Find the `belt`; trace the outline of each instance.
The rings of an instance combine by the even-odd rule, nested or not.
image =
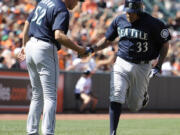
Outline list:
[[[50,40],[42,39],[34,37],[31,37],[33,40],[46,42],[49,43],[50,43],[56,46],[58,50],[60,50],[60,46]]]
[[[142,61],[138,60],[132,60],[121,57],[123,59],[129,62],[137,64],[149,64],[151,62],[148,60],[140,60]]]
[[[49,40],[43,39],[42,39],[34,37],[31,37],[33,40],[46,42],[49,43],[54,43]]]
[[[137,64],[149,64],[150,61],[146,60],[142,61],[136,60],[128,60],[129,62]]]

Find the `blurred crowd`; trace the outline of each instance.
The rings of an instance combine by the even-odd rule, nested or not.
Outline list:
[[[105,34],[107,28],[110,24],[113,18],[118,15],[123,13],[123,6],[124,0],[85,0],[85,3],[79,3],[78,5],[71,14],[71,18],[68,35],[75,42],[83,46],[90,46],[96,44],[99,39]],[[26,69],[26,65],[25,61],[21,62],[18,61],[17,56],[20,50],[22,43],[22,32],[24,23],[28,15],[34,8],[36,4],[36,0],[0,0],[0,69]],[[180,76],[180,0],[150,0],[145,2],[145,11],[150,13],[153,16],[165,21],[167,24],[171,33],[172,37],[170,50],[167,58],[162,67],[163,75],[173,75]],[[82,71],[87,69],[90,70],[96,70],[96,72],[106,72],[110,71],[113,61],[114,63],[115,54],[117,50],[117,40],[113,42],[111,46],[89,57],[80,59],[75,52],[62,46],[62,50],[58,51],[59,61],[59,69],[67,71]]]

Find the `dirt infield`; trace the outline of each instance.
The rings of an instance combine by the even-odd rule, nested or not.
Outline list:
[[[158,118],[180,118],[180,114],[163,113],[133,113],[135,114],[131,113],[123,113],[121,117],[121,119],[150,119],[155,118],[153,119]],[[56,117],[57,120],[107,120],[109,119],[109,115],[107,114],[57,114]],[[0,120],[26,120],[27,118],[27,114],[0,114]]]

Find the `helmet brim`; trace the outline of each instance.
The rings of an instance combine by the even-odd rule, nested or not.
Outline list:
[[[128,8],[125,8],[122,10],[128,13],[137,13],[141,12],[141,10],[137,10]]]

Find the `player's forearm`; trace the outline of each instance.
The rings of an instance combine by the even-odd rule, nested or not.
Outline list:
[[[105,48],[109,46],[110,42],[109,39],[108,41],[105,37],[101,39],[96,45],[96,46],[93,47],[94,51],[96,52]]]
[[[28,33],[29,27],[29,22],[27,21],[25,21],[25,24],[23,30],[23,39],[22,44],[23,42],[23,46],[24,48],[26,44],[29,39]]]
[[[59,31],[56,31],[55,34],[55,38],[58,42],[66,47],[76,51],[79,53],[82,53],[84,51],[83,47],[80,46],[71,41],[65,34]]]
[[[161,67],[167,55],[169,47],[169,43],[165,43],[162,48],[161,48],[159,57],[157,65],[159,67]]]

